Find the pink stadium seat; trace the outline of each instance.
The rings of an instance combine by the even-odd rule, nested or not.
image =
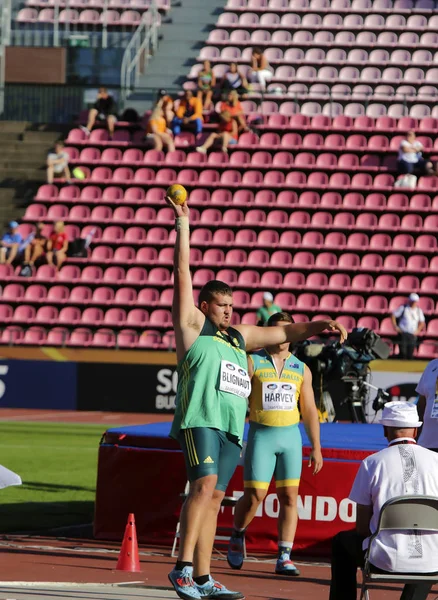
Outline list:
[[[328,284],[328,288],[331,290],[339,290],[344,292],[347,291],[351,284],[350,276],[340,273],[336,273],[330,277]]]
[[[283,282],[283,286],[284,288],[293,290],[302,289],[305,287],[305,277],[303,273],[295,272],[289,272],[285,274]]]
[[[91,301],[87,301],[94,304],[105,305],[109,305],[113,303],[114,299],[114,290],[109,287],[99,287],[94,290]]]
[[[365,308],[366,312],[383,314],[388,312],[388,302],[387,298],[383,296],[373,295],[368,298],[366,302]]]
[[[325,311],[329,313],[333,311],[337,311],[341,308],[342,302],[341,297],[336,294],[325,294],[321,299],[319,305],[319,309]]]
[[[138,347],[143,348],[156,349],[161,346],[161,336],[159,332],[155,330],[146,330],[141,334],[139,338]]]
[[[371,276],[366,274],[361,274],[354,276],[351,282],[351,289],[357,291],[370,291],[373,287],[373,280]]]

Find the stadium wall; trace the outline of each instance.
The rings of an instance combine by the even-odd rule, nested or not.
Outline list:
[[[38,348],[2,347],[0,353],[0,407],[17,408],[114,411],[172,414],[174,409],[177,380],[175,352],[167,352],[57,348],[44,347]],[[388,360],[371,362],[371,383],[388,391],[392,400],[400,399],[411,400],[415,399],[415,387],[427,363],[423,361],[410,361]],[[369,402],[373,400],[376,393],[372,393]]]

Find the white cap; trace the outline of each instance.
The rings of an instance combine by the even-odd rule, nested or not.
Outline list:
[[[264,292],[263,296],[263,300],[270,301],[271,303],[274,299],[272,293],[268,292]]]
[[[391,427],[400,428],[416,428],[421,427],[422,423],[419,421],[417,409],[416,405],[403,401],[393,401],[385,404],[383,410],[382,417],[380,421],[380,424]]]
[[[416,293],[411,293],[409,296],[409,300],[412,302],[418,302],[420,299],[418,294]]]

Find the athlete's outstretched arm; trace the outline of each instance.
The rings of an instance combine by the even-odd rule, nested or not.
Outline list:
[[[176,218],[175,224],[177,232],[174,253],[174,290],[172,306],[172,315],[175,332],[178,359],[179,361],[193,343],[202,328],[205,318],[194,304],[192,283],[190,269],[190,241],[189,218],[189,209],[187,203],[176,205],[168,196],[166,200],[174,210]]]
[[[249,352],[261,348],[281,344],[286,342],[295,343],[304,340],[328,330],[332,332],[337,331],[340,333],[340,341],[343,343],[346,339],[348,334],[344,327],[338,322],[331,320],[319,320],[317,321],[292,324],[284,326],[262,327],[247,325],[240,325],[236,326],[243,336],[246,344],[246,350]]]
[[[317,408],[315,402],[312,384],[312,375],[310,369],[305,365],[303,382],[300,391],[300,408],[301,414],[306,431],[312,447],[309,463],[310,468],[314,462],[314,469],[313,474],[319,473],[323,465],[323,460],[321,451],[320,434],[320,426]]]

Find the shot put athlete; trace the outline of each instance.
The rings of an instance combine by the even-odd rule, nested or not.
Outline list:
[[[252,391],[249,399],[250,409],[250,425],[244,463],[244,494],[237,503],[234,518],[234,529],[229,545],[227,558],[231,568],[240,569],[244,561],[243,542],[245,531],[254,517],[258,507],[265,497],[274,474],[280,508],[278,522],[278,558],[274,573],[296,577],[300,573],[290,558],[298,520],[297,500],[302,464],[302,441],[299,428],[300,412],[312,446],[309,466],[314,465],[314,475],[321,470],[323,462],[320,444],[320,425],[312,387],[312,375],[307,366],[291,354],[288,343],[282,343],[250,354],[248,358],[248,368],[252,381]],[[266,324],[270,327],[290,325],[294,321],[288,313],[280,312],[271,316]]]
[[[170,435],[180,442],[185,458],[190,490],[181,512],[181,533],[178,560],[169,578],[177,594],[184,599],[213,598],[238,599],[244,596],[238,592],[232,592],[210,577],[210,565],[218,512],[229,481],[239,460],[250,387],[246,353],[263,347],[302,340],[327,330],[340,332],[342,342],[347,334],[344,328],[335,321],[325,320],[265,328],[245,325],[230,327],[233,307],[232,291],[227,284],[215,280],[206,284],[200,292],[198,309],[194,303],[189,258],[190,253],[189,234],[189,209],[187,203],[177,205],[167,196],[168,203],[175,209],[177,234],[174,255],[174,293],[172,310],[178,363],[178,383],[175,415]]]

